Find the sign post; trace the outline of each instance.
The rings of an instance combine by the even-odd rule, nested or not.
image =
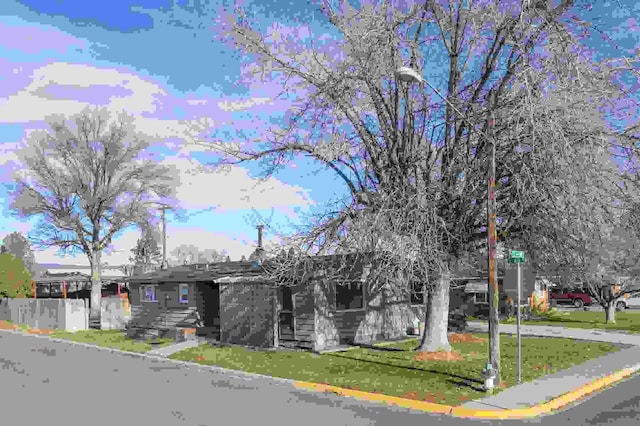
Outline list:
[[[517,303],[516,301],[517,316],[517,383],[521,384],[521,336],[520,332],[521,318],[521,280],[522,282],[521,264],[525,262],[525,256],[523,251],[511,251],[508,259],[508,263],[517,263]]]

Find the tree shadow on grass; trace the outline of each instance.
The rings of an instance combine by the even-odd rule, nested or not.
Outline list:
[[[344,354],[338,354],[335,353],[327,355],[339,358],[347,359],[360,362],[379,365],[387,367],[391,367],[409,370],[415,370],[447,377],[446,382],[453,384],[460,387],[466,387],[476,391],[481,390],[481,386],[485,383],[482,380],[453,373],[444,372],[433,369],[425,369],[412,366],[406,366],[374,360],[364,359],[347,356]],[[397,350],[392,352],[399,352]]]
[[[388,352],[404,352],[407,350],[406,349],[391,347],[386,347],[376,346],[368,344],[357,344],[352,346],[359,348],[371,350],[375,351]]]

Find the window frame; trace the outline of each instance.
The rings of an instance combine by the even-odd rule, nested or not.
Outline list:
[[[334,287],[334,308],[335,312],[346,312],[363,311],[366,309],[365,292],[365,286],[363,282],[359,281],[351,281],[341,284],[335,283],[333,287]],[[350,286],[355,284],[360,286],[361,298],[361,307],[355,308],[350,307],[348,308],[338,308],[338,286],[345,287]]]
[[[411,286],[410,291],[410,304],[413,306],[421,306],[425,304],[424,300],[426,284],[417,282],[413,282],[409,285]],[[421,291],[415,291],[416,285],[420,285]],[[419,294],[420,298],[415,297]]]
[[[154,284],[145,284],[140,286],[140,298],[141,302],[146,303],[156,303],[158,302],[157,297],[157,288],[158,286]],[[147,290],[151,288],[152,290],[153,288],[153,300],[148,300],[147,297]]]
[[[190,291],[188,283],[180,283],[178,286],[178,303],[181,304],[188,304],[189,302]],[[186,300],[183,300],[183,291],[181,290],[185,289],[185,287],[187,291],[186,294]]]
[[[484,305],[489,303],[488,298],[488,293],[482,292],[474,292],[473,295],[474,304],[479,305]],[[482,295],[484,296],[483,300],[478,301],[478,295]]]

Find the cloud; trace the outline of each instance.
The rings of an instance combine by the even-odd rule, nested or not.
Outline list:
[[[222,101],[217,104],[223,111],[235,111],[244,110],[252,107],[258,105],[271,104],[271,98],[251,98],[246,100],[226,101]]]
[[[14,152],[22,146],[20,143],[14,142],[4,142],[0,144],[0,166],[4,167],[12,162],[18,160]],[[6,172],[6,170],[3,171]]]
[[[173,165],[180,173],[180,181],[177,187],[177,198],[184,209],[203,209],[215,206],[218,210],[266,210],[274,208],[291,212],[291,208],[295,206],[308,206],[314,204],[303,187],[288,185],[272,177],[265,179],[254,178],[250,176],[247,170],[238,166],[231,166],[220,169],[214,170],[184,156],[164,157],[162,164]]]
[[[157,85],[133,74],[114,69],[98,68],[88,65],[55,62],[32,70],[30,75],[31,81],[26,87],[13,87],[16,93],[7,97],[0,105],[0,120],[4,122],[20,122],[41,121],[51,114],[58,113],[73,114],[79,112],[88,105],[104,105],[116,111],[126,111],[131,114],[151,113],[155,111],[159,100],[166,95],[165,91]],[[5,84],[11,86],[14,82],[18,85],[23,82],[25,75],[21,78],[8,78]],[[30,70],[22,70],[16,74],[27,72]]]
[[[90,106],[102,106],[114,112],[124,111],[131,116],[137,133],[157,143],[170,138],[179,139],[185,143],[196,143],[202,139],[202,135],[215,124],[206,116],[181,120],[158,116],[175,104],[176,100],[169,96],[163,88],[153,82],[130,73],[114,69],[104,69],[87,65],[63,63],[52,63],[39,68],[27,67],[16,67],[16,73],[5,79],[2,90],[4,99],[0,100],[0,123],[26,123],[25,128],[43,128],[42,124],[47,118],[63,113],[68,116],[77,114]]]

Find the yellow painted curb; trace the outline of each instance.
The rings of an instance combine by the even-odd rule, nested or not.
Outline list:
[[[576,389],[545,403],[530,407],[506,410],[487,410],[471,409],[460,406],[452,406],[410,399],[343,388],[329,385],[298,381],[294,381],[294,387],[323,392],[329,392],[344,396],[352,397],[363,400],[383,403],[426,412],[451,415],[457,417],[492,419],[518,419],[535,417],[555,411],[611,384],[621,380],[635,373],[636,369],[628,368],[601,378],[593,382]]]
[[[369,401],[379,402],[417,410],[443,414],[450,414],[453,407],[451,406],[433,403],[386,395],[348,389],[328,385],[306,382],[297,381],[293,383],[295,387],[324,392],[331,392],[343,396],[347,396]]]

